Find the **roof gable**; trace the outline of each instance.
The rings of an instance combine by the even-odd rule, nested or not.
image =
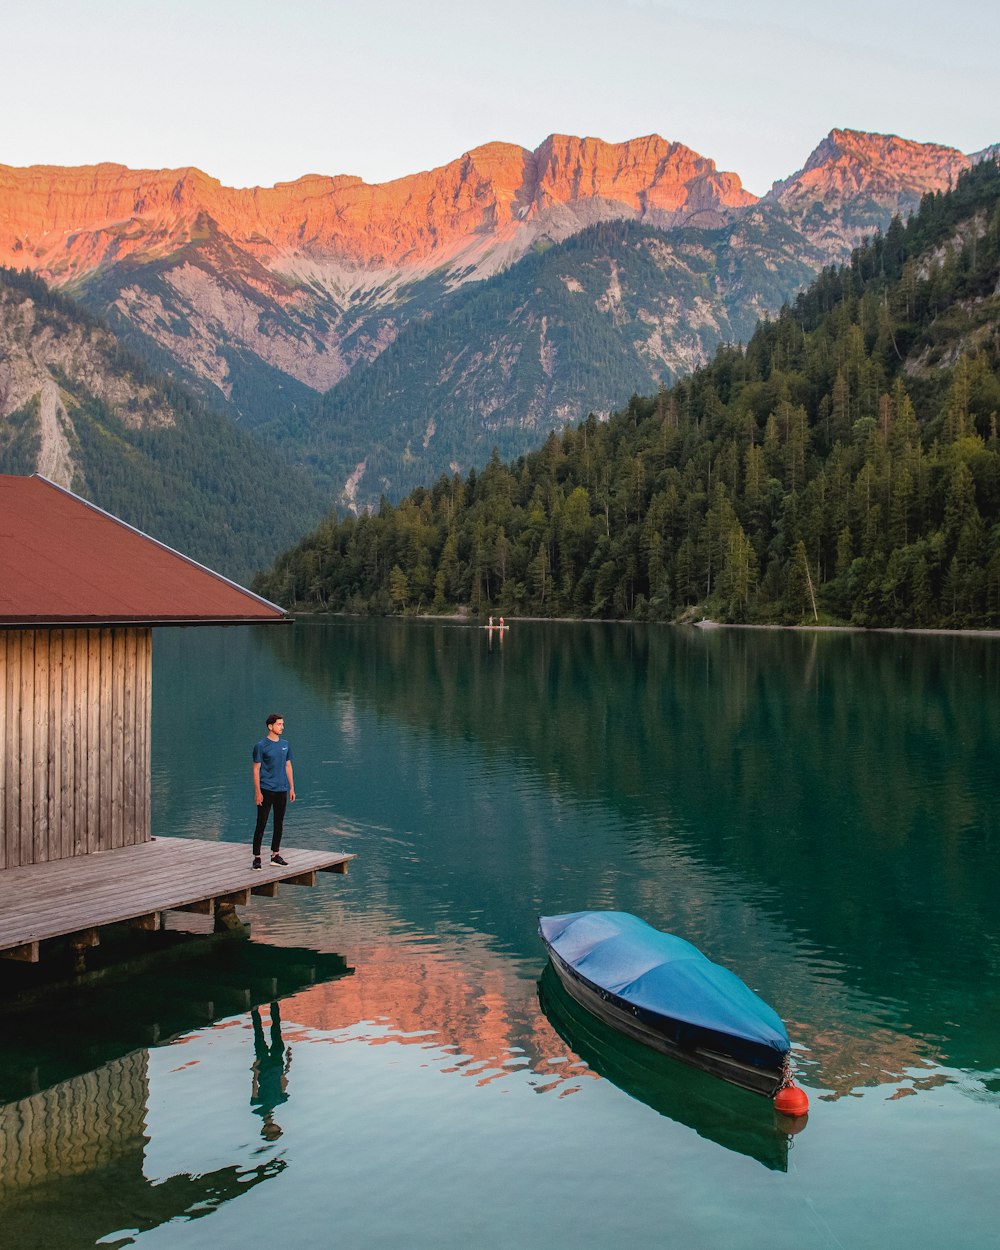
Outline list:
[[[279,621],[290,619],[284,610],[170,548],[41,476],[25,477],[0,475],[0,626],[26,625],[207,624]]]

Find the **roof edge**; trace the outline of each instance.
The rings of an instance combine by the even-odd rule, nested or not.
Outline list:
[[[116,524],[130,531],[181,560],[255,600],[262,605],[272,609],[279,614],[280,619],[291,620],[291,615],[283,607],[265,599],[242,585],[164,543],[72,491],[52,481],[39,473],[30,475],[51,488],[64,494]],[[120,621],[117,623],[137,623]],[[205,623],[222,623],[221,621]]]
[[[293,624],[295,618],[286,614],[279,617],[270,618],[249,616],[179,617],[40,617],[0,618],[0,631],[29,630],[130,629],[185,627],[205,627]]]

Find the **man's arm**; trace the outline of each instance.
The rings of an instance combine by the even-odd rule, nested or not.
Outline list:
[[[258,762],[254,762],[252,770],[253,774],[253,778],[255,801],[256,805],[262,805],[263,798],[260,786],[260,774],[261,764]]]
[[[289,785],[289,801],[295,802],[295,794],[292,763],[290,760],[286,760],[285,770]]]

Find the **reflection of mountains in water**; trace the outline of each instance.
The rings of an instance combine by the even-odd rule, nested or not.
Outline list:
[[[593,1071],[653,1110],[729,1150],[754,1158],[771,1170],[786,1171],[790,1136],[780,1128],[771,1102],[659,1054],[611,1029],[574,1001],[563,988],[549,962],[538,983],[538,1000],[549,1022],[567,1044]]]
[[[287,1162],[276,1157],[248,1167],[224,1166],[205,1174],[180,1173],[154,1183],[144,1173],[146,1130],[151,1091],[148,1046],[315,984],[351,974],[342,957],[308,950],[261,946],[237,937],[174,940],[139,973],[114,985],[94,983],[69,993],[62,989],[32,1004],[12,1002],[0,1040],[0,1219],[4,1245],[62,1250],[90,1247],[120,1228],[144,1232],[181,1216],[193,1219],[207,1214],[283,1171]]]
[[[499,665],[476,630],[435,623],[312,621],[288,631],[262,631],[256,640],[333,708],[365,707],[445,743],[474,743],[487,770],[500,757],[583,814],[595,803],[615,827],[602,850],[601,892],[565,891],[566,837],[544,821],[545,806],[525,801],[502,830],[505,858],[530,866],[532,886],[512,897],[495,860],[498,838],[468,839],[467,825],[442,819],[420,849],[427,880],[452,882],[453,919],[462,924],[466,899],[477,899],[480,925],[527,955],[524,936],[535,934],[530,897],[544,898],[549,911],[612,906],[646,916],[660,927],[683,933],[731,967],[735,951],[755,950],[754,984],[767,1000],[825,1005],[803,1022],[812,1037],[867,1036],[870,1006],[891,1025],[885,1061],[873,1070],[893,1078],[924,1058],[978,1071],[1000,1068],[997,1032],[975,1028],[984,986],[995,983],[1000,858],[990,852],[1000,836],[1000,808],[995,801],[995,754],[1000,718],[1000,652],[988,639],[774,631],[668,629],[658,626],[519,622]],[[851,1056],[835,1056],[823,1079],[841,1092],[872,1080],[868,1055],[859,1069]],[[832,1019],[827,988],[786,996],[786,968],[813,969],[838,1002]],[[668,895],[653,884],[676,873],[678,855],[692,872],[692,889]],[[755,926],[752,943],[730,923],[729,900],[737,900]],[[715,917],[703,905],[708,893],[720,903]],[[401,787],[424,782],[414,773],[400,780]],[[865,1004],[861,1021],[848,1000]],[[428,923],[409,901],[410,915]]]

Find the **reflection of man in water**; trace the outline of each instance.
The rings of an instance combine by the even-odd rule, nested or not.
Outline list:
[[[251,1012],[254,1035],[255,1060],[252,1066],[253,1078],[251,1102],[255,1114],[263,1118],[261,1137],[271,1142],[281,1136],[283,1130],[273,1119],[274,1109],[288,1099],[287,1088],[287,1075],[291,1060],[291,1047],[285,1051],[281,1033],[281,1023],[278,1003],[273,1001],[270,1005],[270,1045],[266,1040],[259,1010],[256,1006]]]

